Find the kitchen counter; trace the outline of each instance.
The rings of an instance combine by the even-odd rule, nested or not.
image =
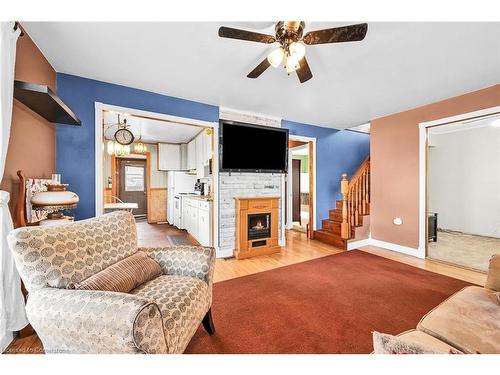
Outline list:
[[[206,196],[198,195],[193,195],[189,194],[191,195],[184,195],[183,197],[186,199],[192,199],[206,201],[213,201],[213,197],[212,196],[204,195]]]

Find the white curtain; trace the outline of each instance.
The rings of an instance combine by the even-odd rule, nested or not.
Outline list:
[[[21,290],[20,279],[16,269],[12,255],[8,247],[6,235],[14,228],[8,207],[9,193],[5,191],[0,191],[0,207],[1,211],[0,220],[0,237],[1,242],[0,257],[0,346],[4,346],[13,331],[18,331],[28,324],[25,312],[24,299]],[[14,30],[14,22],[0,22],[0,127],[1,131],[0,148],[0,176],[3,176],[7,153],[12,118],[14,71],[16,52],[16,43],[20,33],[20,29]]]

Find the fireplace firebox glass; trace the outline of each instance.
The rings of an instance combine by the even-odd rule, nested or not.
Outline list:
[[[258,214],[248,214],[248,239],[251,240],[270,237],[271,235],[271,213],[260,213]]]

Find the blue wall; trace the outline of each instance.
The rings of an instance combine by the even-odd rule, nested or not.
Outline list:
[[[70,189],[80,195],[80,203],[75,211],[77,220],[95,216],[95,102],[97,102],[206,121],[218,121],[219,107],[108,83],[65,74],[57,73],[57,94],[75,113],[82,122],[82,127],[58,125],[56,135],[56,169],[62,176],[63,183],[70,183]],[[319,228],[322,219],[328,218],[328,210],[334,207],[335,200],[340,198],[340,177],[343,172],[352,175],[369,153],[369,135],[346,131],[341,131],[283,120],[282,126],[289,129],[291,134],[317,138],[317,208],[316,217]]]
[[[57,73],[57,93],[62,99],[75,113],[82,123],[81,127],[58,125],[56,133],[56,165],[57,173],[61,173],[63,182],[70,184],[70,189],[78,194],[80,198],[80,203],[75,211],[76,219],[91,218],[95,213],[95,101],[107,104],[120,106],[206,121],[218,121],[219,112],[218,107],[176,98],[127,87],[65,74]]]
[[[341,198],[340,189],[340,184],[341,174],[346,172],[350,177],[356,172],[360,165],[369,155],[369,135],[345,130],[341,131],[333,129],[304,124],[283,120],[282,127],[289,129],[291,135],[314,137],[317,139],[316,146],[316,152],[317,156],[316,163],[317,174],[316,187],[317,194],[316,201],[317,213],[316,211],[317,228],[321,229],[321,220],[328,218],[328,211],[336,206],[334,201]]]

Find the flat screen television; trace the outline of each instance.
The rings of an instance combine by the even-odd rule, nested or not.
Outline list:
[[[220,172],[245,172],[268,173],[287,173],[288,155],[288,129],[268,127],[222,120],[221,119],[219,128],[220,138],[219,148],[220,168]]]

